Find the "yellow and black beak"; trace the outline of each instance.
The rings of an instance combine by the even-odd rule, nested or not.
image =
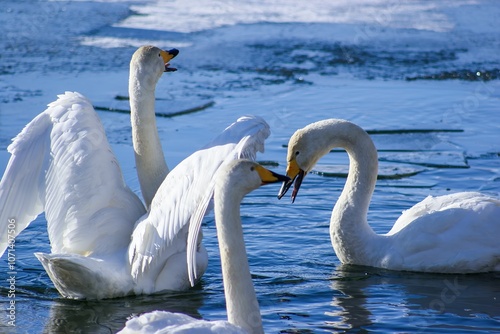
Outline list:
[[[279,182],[282,181],[282,182],[286,182],[290,181],[290,178],[286,176],[273,172],[259,165],[255,167],[261,179],[262,185]]]
[[[177,56],[179,52],[179,50],[174,48],[175,49],[173,49],[166,51],[163,50],[160,52],[163,59],[165,63],[165,68],[164,72],[172,72],[177,70],[176,68],[170,67],[169,61]]]
[[[291,197],[293,204],[294,202],[302,182],[305,175],[306,174],[304,170],[300,169],[295,159],[288,163],[287,170],[287,176],[290,177],[288,181],[283,182],[282,186],[278,194],[278,199],[281,199],[286,193],[293,183],[294,187]]]

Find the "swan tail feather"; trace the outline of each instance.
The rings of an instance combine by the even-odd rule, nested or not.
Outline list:
[[[133,288],[131,280],[126,280],[127,276],[119,274],[123,269],[112,266],[102,260],[94,258],[71,254],[56,254],[34,253],[42,264],[60,294],[66,298],[75,299],[98,299],[125,296],[131,293]]]

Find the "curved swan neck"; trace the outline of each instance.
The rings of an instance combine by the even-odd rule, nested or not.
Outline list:
[[[132,137],[136,163],[137,171],[142,193],[147,208],[149,208],[154,195],[168,173],[168,168],[166,164],[156,124],[155,111],[155,90],[156,82],[148,82],[139,78],[146,76],[138,67],[131,64],[129,83],[129,90],[131,114]]]
[[[358,259],[370,257],[371,250],[367,249],[367,245],[372,244],[366,241],[377,236],[367,223],[367,213],[376,182],[378,171],[378,162],[377,151],[370,137],[363,129],[352,123],[344,121],[336,121],[328,124],[323,134],[323,138],[330,150],[335,147],[342,147],[348,152],[350,164],[348,175],[344,188],[332,212],[330,230],[332,244],[343,263],[359,263]]]
[[[240,215],[240,203],[243,198],[242,194],[232,191],[231,187],[222,185],[221,187],[217,186],[215,190],[215,214],[218,240],[219,244],[228,319],[229,322],[245,329],[250,333],[263,333],[262,321],[259,307],[251,277],[244,241]]]

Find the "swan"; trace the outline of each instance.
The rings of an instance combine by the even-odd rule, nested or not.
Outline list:
[[[196,330],[201,333],[263,333],[262,322],[258,303],[252,281],[244,241],[240,213],[240,204],[246,194],[265,184],[289,180],[288,177],[271,172],[255,162],[247,160],[233,160],[218,171],[215,177],[214,208],[218,240],[219,244],[228,321],[208,321],[195,319],[186,315],[162,311],[156,311],[145,314],[127,321],[126,326],[120,333],[124,334],[143,333],[178,333]]]
[[[130,64],[131,122],[136,161],[144,202],[125,184],[121,170],[108,142],[102,125],[90,101],[78,92],[63,93],[19,133],[7,149],[12,154],[0,183],[0,256],[15,249],[15,238],[41,213],[45,211],[51,254],[35,253],[58,291],[63,297],[77,299],[98,299],[118,297],[133,294],[147,294],[168,290],[186,290],[196,283],[206,270],[208,258],[201,241],[201,231],[188,239],[190,225],[198,226],[209,209],[214,187],[213,175],[221,165],[238,158],[255,158],[256,151],[263,151],[264,140],[270,135],[269,126],[262,118],[254,116],[241,117],[206,146],[184,160],[169,173],[164,160],[154,118],[154,91],[158,80],[163,72],[173,70],[168,63],[179,51],[165,51],[152,46],[140,47],[134,54]],[[187,256],[196,260],[187,267]]]
[[[296,197],[304,176],[311,170],[320,158],[334,148],[341,147],[347,151],[350,162],[349,173],[343,190],[332,211],[330,223],[330,235],[334,251],[342,263],[378,267],[393,270],[444,273],[469,273],[495,271],[500,270],[500,244],[497,239],[500,234],[500,200],[476,192],[464,192],[435,197],[428,197],[408,210],[404,211],[387,234],[380,235],[375,233],[367,223],[367,213],[376,182],[378,165],[377,151],[369,135],[358,126],[348,121],[335,119],[328,119],[311,124],[295,132],[289,142],[287,157],[287,174],[292,180],[283,184],[277,198],[282,198],[293,182],[292,203]]]

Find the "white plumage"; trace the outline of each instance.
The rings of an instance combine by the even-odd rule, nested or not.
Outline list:
[[[39,214],[45,211],[52,254],[36,254],[58,290],[64,297],[96,299],[171,290],[182,290],[190,287],[186,257],[187,235],[190,224],[200,224],[213,193],[212,178],[217,169],[228,161],[242,157],[254,158],[257,151],[262,150],[264,141],[270,133],[268,125],[259,117],[242,117],[230,126],[212,142],[183,161],[158,185],[158,175],[148,175],[147,170],[158,170],[167,174],[166,162],[147,158],[156,153],[151,148],[151,141],[144,141],[140,133],[158,133],[154,121],[154,89],[144,103],[137,102],[131,109],[136,121],[133,136],[136,160],[142,159],[143,168],[138,171],[141,184],[151,194],[155,194],[151,205],[145,205],[125,184],[119,165],[109,145],[102,125],[89,100],[78,93],[66,92],[27,125],[7,149],[12,154],[0,184],[0,256],[8,246],[8,222],[14,219],[16,224],[15,236],[22,232]],[[142,69],[130,99],[144,101],[144,85],[154,88],[157,80],[166,68],[165,62],[174,57],[157,48],[143,46],[134,55],[130,71]],[[207,254],[196,234],[192,240],[197,257],[193,267],[199,278],[207,267]]]
[[[500,271],[500,200],[483,194],[472,192],[465,192],[436,197],[430,196],[403,213],[387,234],[379,235],[372,230],[367,221],[368,207],[376,184],[378,164],[376,149],[368,134],[355,124],[342,120],[330,119],[311,124],[297,131],[290,139],[287,159],[288,163],[287,175],[295,179],[295,184],[292,199],[296,196],[303,178],[314,166],[319,159],[335,147],[341,147],[347,150],[350,161],[349,173],[343,190],[332,212],[330,224],[330,233],[333,247],[341,263],[373,266],[387,269],[443,273],[464,273]],[[283,195],[293,182],[287,182],[282,188],[279,197]]]
[[[197,334],[195,333],[204,334],[212,333],[223,334],[249,334],[241,328],[225,321],[209,321],[196,319],[184,314],[174,313],[163,311],[153,311],[131,319],[126,323],[126,327],[118,333],[123,334]]]
[[[215,177],[214,206],[220,252],[228,321],[208,321],[195,319],[186,315],[161,311],[155,311],[130,319],[120,334],[153,333],[229,333],[245,333],[258,334],[263,333],[262,322],[258,303],[252,281],[246,253],[240,214],[240,203],[246,194],[264,184],[287,180],[288,178],[270,171],[252,161],[244,160],[232,161],[220,168]]]
[[[161,271],[165,263],[163,258],[177,254],[179,265],[183,270],[178,272],[185,278],[187,274],[186,269],[196,273],[197,279],[201,278],[204,271],[196,268],[200,262],[206,263],[206,252],[201,244],[200,231],[199,227],[213,197],[214,185],[214,175],[220,167],[230,161],[242,158],[255,159],[256,152],[264,149],[264,141],[270,134],[268,125],[262,118],[254,116],[244,116],[225,130],[222,135],[216,138],[206,147],[194,153],[188,158],[183,161],[170,172],[160,187],[151,205],[151,215],[140,218],[133,233],[129,249],[129,257],[133,277],[138,281],[144,280],[146,292],[149,286],[153,286],[147,279],[153,273]],[[156,284],[171,285],[172,276],[168,272],[164,271],[167,276],[159,276]],[[196,279],[188,280],[176,280],[183,285],[174,290],[186,289],[197,281]],[[186,264],[186,256],[193,261]],[[178,239],[179,234],[184,237]],[[178,253],[181,248],[183,253]],[[186,239],[188,246],[186,250]]]

